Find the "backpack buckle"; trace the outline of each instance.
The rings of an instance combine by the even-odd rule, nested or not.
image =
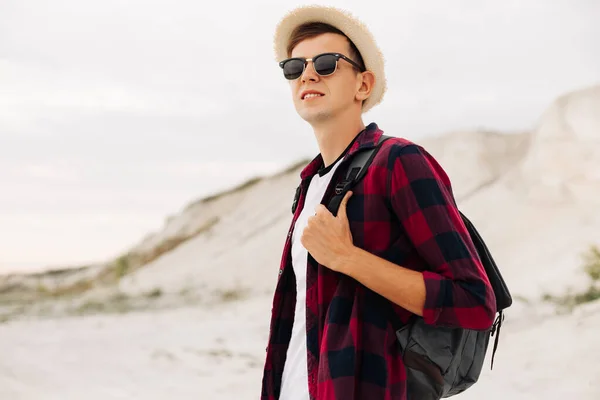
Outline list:
[[[340,195],[344,190],[345,189],[349,182],[350,181],[345,180],[338,183],[335,188],[335,193],[336,195]]]
[[[294,215],[297,208],[298,203],[301,191],[301,186],[298,186],[296,190],[292,206],[292,212]]]
[[[499,331],[501,325],[504,319],[504,316],[502,312],[500,312],[498,316],[496,318],[492,326],[491,331],[491,336],[495,336],[494,335],[497,329]]]

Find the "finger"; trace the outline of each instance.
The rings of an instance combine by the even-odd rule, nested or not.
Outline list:
[[[346,210],[348,201],[352,195],[352,191],[348,191],[342,200],[338,211],[338,217],[340,217],[344,219],[348,219],[347,218]]]
[[[322,204],[318,204],[315,208],[315,216],[323,214],[327,215],[327,214],[331,215],[331,214],[325,205]]]
[[[302,233],[300,240],[300,242],[305,249],[307,247],[306,236],[303,234]]]

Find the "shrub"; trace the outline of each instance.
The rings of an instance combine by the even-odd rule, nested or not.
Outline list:
[[[588,252],[584,256],[585,263],[583,268],[591,280],[593,284],[597,283],[600,279],[600,248],[597,246],[591,246]]]
[[[583,254],[584,262],[583,269],[590,281],[587,289],[580,293],[573,294],[571,290],[561,296],[554,296],[550,294],[544,294],[542,298],[543,300],[555,303],[560,310],[572,311],[575,306],[600,299],[600,248],[597,246],[591,246],[587,253]]]
[[[151,298],[157,298],[161,296],[162,296],[163,293],[161,288],[157,287],[152,290],[146,293],[146,297]]]
[[[120,257],[115,261],[114,268],[115,274],[117,281],[118,281],[128,273],[130,265],[128,257],[125,255]]]

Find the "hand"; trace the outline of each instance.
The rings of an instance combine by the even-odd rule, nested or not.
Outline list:
[[[315,215],[310,217],[301,237],[301,243],[318,263],[323,265],[335,271],[340,272],[341,267],[340,263],[350,252],[354,247],[353,241],[346,212],[347,203],[352,194],[351,190],[345,195],[340,204],[337,216],[333,216],[329,210],[324,205],[320,204],[316,207]]]

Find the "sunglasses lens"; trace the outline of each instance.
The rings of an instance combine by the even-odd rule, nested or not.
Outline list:
[[[314,63],[314,67],[316,72],[320,75],[326,76],[331,74],[335,72],[337,62],[337,58],[332,55],[322,55],[317,58]]]
[[[297,79],[302,74],[304,67],[304,62],[301,60],[288,60],[283,66],[283,72],[286,79],[290,80]]]

